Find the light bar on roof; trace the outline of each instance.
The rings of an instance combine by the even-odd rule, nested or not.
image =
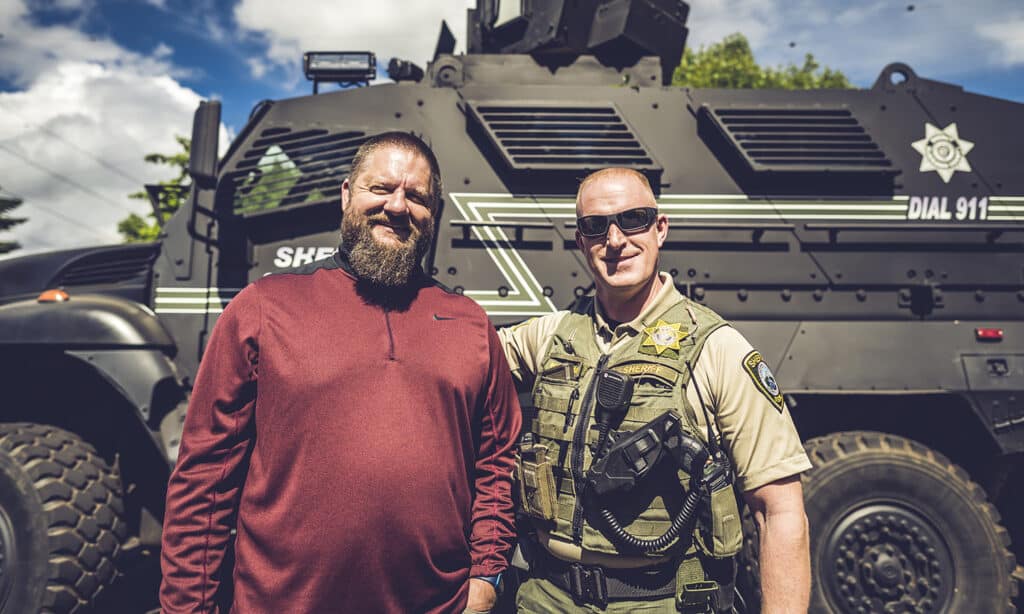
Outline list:
[[[376,59],[374,53],[366,51],[327,52],[323,51],[305,53],[303,57],[304,72],[307,79],[316,82],[337,82],[342,83],[367,82],[376,77]]]

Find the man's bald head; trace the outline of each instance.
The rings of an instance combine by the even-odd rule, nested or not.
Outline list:
[[[594,172],[582,181],[577,194],[576,213],[578,221],[590,217],[596,218],[585,224],[592,231],[587,237],[577,228],[576,244],[585,258],[592,274],[599,303],[612,319],[625,322],[635,319],[642,308],[662,286],[657,271],[659,252],[668,234],[668,217],[657,213],[652,220],[648,213],[626,213],[640,209],[657,208],[657,203],[647,178],[641,173],[629,168],[613,167]]]
[[[634,169],[621,167],[610,167],[593,172],[582,180],[579,186],[576,198],[576,213],[579,218],[581,214],[581,204],[586,192],[589,187],[606,180],[635,181],[641,185],[643,190],[650,198],[648,203],[636,203],[636,206],[656,205],[654,194],[647,177],[642,173]]]

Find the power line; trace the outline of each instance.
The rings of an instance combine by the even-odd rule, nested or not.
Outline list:
[[[44,206],[34,202],[28,203],[33,209],[37,209],[54,216],[74,225],[98,238],[108,241],[111,239],[107,236],[102,234],[98,231],[85,225],[85,224],[53,209]]]
[[[124,210],[132,213],[136,213],[133,209],[110,200],[88,187],[53,170],[37,163],[0,142],[0,148],[20,159],[26,163],[86,193],[107,204]]]
[[[0,199],[3,199],[7,198],[16,200],[21,201],[22,199],[15,194],[4,189],[2,185],[0,185]],[[5,197],[5,193],[7,196]]]
[[[85,149],[43,125],[42,124],[32,127],[44,132],[54,138],[58,139],[77,151],[89,157],[108,170],[138,185],[144,184],[144,181],[136,177],[131,176],[121,169],[111,164],[95,153]],[[5,111],[19,118],[28,125],[30,123],[24,117],[17,113],[9,110]]]
[[[59,218],[72,224],[90,233],[99,238],[106,240],[108,238],[95,230],[85,225],[80,221],[72,218],[60,212],[35,203],[31,203],[31,207],[36,208],[44,212]],[[4,199],[3,194],[6,193],[21,204],[25,204],[25,200],[7,191],[0,185],[0,200]]]

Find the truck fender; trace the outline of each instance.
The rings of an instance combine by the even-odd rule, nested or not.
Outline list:
[[[159,350],[124,349],[112,350],[91,350],[67,350],[66,355],[79,359],[91,367],[134,408],[135,417],[143,424],[155,447],[170,464],[174,462],[177,453],[176,444],[171,450],[157,428],[150,426],[174,410],[185,397],[185,392],[179,381],[173,363]]]
[[[0,345],[23,345],[71,348],[155,348],[173,354],[176,345],[158,318],[148,307],[132,301],[109,296],[87,294],[74,296],[68,301],[43,303],[32,300],[20,301],[0,306]]]

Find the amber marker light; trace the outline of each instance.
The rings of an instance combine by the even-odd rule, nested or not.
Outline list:
[[[41,293],[37,298],[37,302],[42,303],[59,303],[68,301],[70,297],[68,293],[61,289],[50,289]]]
[[[1003,340],[1003,329],[999,328],[976,328],[975,331],[977,341],[997,342]]]

